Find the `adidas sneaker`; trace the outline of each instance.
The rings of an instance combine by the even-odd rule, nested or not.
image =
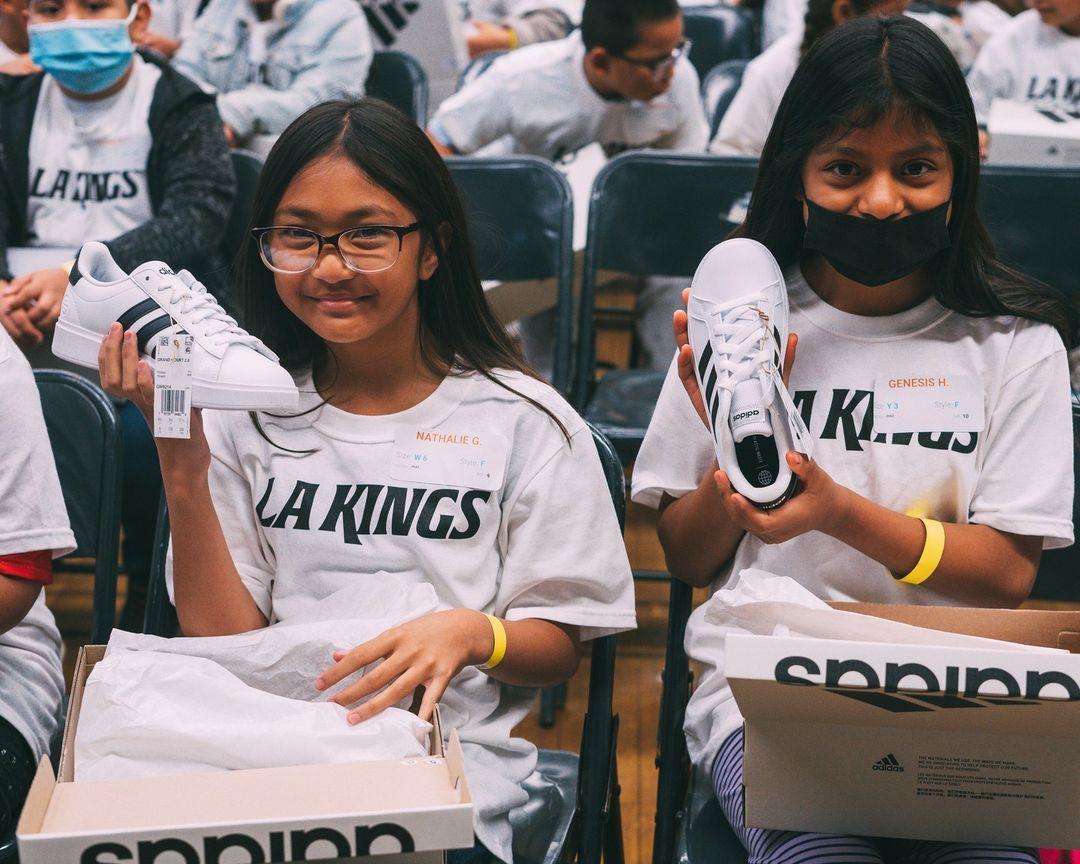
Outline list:
[[[192,407],[215,409],[287,411],[297,410],[300,396],[290,374],[279,365],[277,356],[258,339],[244,331],[188,271],[174,272],[162,262],[147,262],[128,274],[115,264],[106,246],[97,242],[86,242],[78,254],[55,329],[52,348],[57,357],[96,370],[101,343],[114,321],[136,334],[140,355],[153,362],[153,338],[162,332],[190,334],[195,341],[192,362]]]
[[[778,507],[793,495],[797,479],[786,462],[786,453],[792,449],[810,455],[811,438],[781,378],[787,343],[789,308],[782,272],[770,252],[757,241],[739,238],[726,241],[713,248],[701,262],[693,278],[688,305],[688,335],[694,358],[695,372],[706,409],[719,466],[727,473],[733,489],[764,510]]]

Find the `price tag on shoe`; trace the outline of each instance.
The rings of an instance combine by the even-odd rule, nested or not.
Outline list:
[[[154,427],[154,437],[186,439],[190,437],[190,416],[191,404],[193,335],[180,333],[158,335],[155,356]]]

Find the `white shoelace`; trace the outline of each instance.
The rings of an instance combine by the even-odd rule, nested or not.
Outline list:
[[[178,321],[178,316],[172,313],[171,307],[178,306],[180,315],[184,316],[183,324],[190,329],[198,329],[198,335],[206,337],[218,348],[232,344],[246,344],[258,351],[268,352],[262,342],[239,326],[238,322],[228,314],[201,282],[197,281],[188,271],[184,270],[158,287],[158,292],[169,292],[168,302],[171,317]]]
[[[718,374],[718,386],[730,391],[740,381],[749,377],[747,366],[761,377],[762,390],[768,404],[772,402],[770,379],[781,374],[774,364],[774,351],[768,315],[763,311],[768,302],[762,297],[741,299],[713,308],[708,315],[710,338],[714,356],[713,365]],[[738,310],[731,318],[725,318],[725,313]]]

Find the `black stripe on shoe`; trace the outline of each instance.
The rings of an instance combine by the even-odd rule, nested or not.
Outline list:
[[[712,356],[713,352],[710,341],[707,341],[698,362],[698,366],[699,378],[704,378],[707,365]]]
[[[148,322],[137,331],[137,340],[140,353],[153,353],[147,351],[147,346],[156,335],[174,324],[172,317],[164,313]]]
[[[717,379],[717,373],[714,367],[710,372],[709,378],[706,384],[705,398],[707,403],[711,400]]]
[[[126,333],[136,322],[151,312],[160,309],[157,303],[153,300],[148,298],[131,307],[116,319]]]

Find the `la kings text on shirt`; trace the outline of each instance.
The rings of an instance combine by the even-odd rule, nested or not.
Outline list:
[[[346,545],[363,545],[361,537],[374,535],[414,536],[435,540],[467,540],[477,535],[482,523],[482,517],[490,508],[480,506],[490,499],[491,491],[370,484],[329,484],[296,480],[291,490],[274,495],[276,477],[270,477],[256,507],[257,516],[263,528],[340,533]]]
[[[874,408],[874,392],[869,390],[834,388],[830,391],[798,390],[791,394],[804,422],[815,438],[823,440],[843,439],[847,451],[862,451],[865,443],[905,446],[913,445],[934,450],[949,450],[962,454],[974,453],[978,440],[978,432],[942,432],[934,430],[886,434],[873,432]],[[823,426],[812,422],[816,411],[820,418],[822,411],[827,412]]]
[[[58,169],[53,177],[46,179],[46,168],[37,168],[29,192],[30,197],[71,201],[76,203],[97,202],[134,198],[139,195],[139,184],[135,174],[145,172],[121,171],[91,172],[80,171],[75,172],[65,169]]]

